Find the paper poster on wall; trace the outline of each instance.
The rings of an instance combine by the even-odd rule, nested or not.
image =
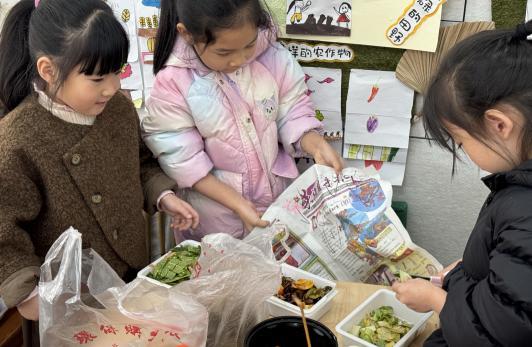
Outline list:
[[[319,68],[309,67],[304,67],[305,79],[308,88],[307,93],[311,98],[315,106],[316,112],[316,117],[323,123],[325,132],[324,136],[330,140],[336,140],[341,139],[343,135],[342,130],[341,103],[341,81],[342,73],[340,69]]]
[[[151,88],[153,85],[155,77],[153,71],[154,56],[155,42],[155,36],[150,36],[157,32],[152,29],[150,30],[139,30],[139,32],[144,35],[139,37],[140,57],[143,76],[144,89]]]
[[[361,169],[367,172],[374,172],[378,173],[381,179],[389,182],[395,186],[401,186],[403,183],[405,172],[406,164],[402,163],[385,162],[361,160],[345,160],[345,167],[352,167]]]
[[[369,145],[349,144],[345,144],[344,149],[344,158],[348,159],[352,159],[376,161],[387,162],[402,163],[406,163],[407,155],[407,149],[403,148],[391,147],[385,147]]]
[[[137,15],[137,28],[139,48],[143,78],[144,90],[149,89],[153,86],[154,77],[153,72],[153,67],[155,44],[155,39],[159,25],[159,1],[149,0],[137,1],[136,13]]]
[[[434,52],[437,44],[441,17],[441,9],[437,10],[432,16],[428,17],[402,46],[398,47],[388,40],[386,33],[390,27],[404,12],[415,0],[351,0],[351,16],[349,16],[351,32],[349,36],[335,36],[301,35],[287,33],[287,29],[293,14],[293,9],[290,16],[287,13],[288,5],[293,1],[283,0],[263,0],[267,5],[280,29],[280,37],[286,38],[366,45],[399,48],[418,50]],[[302,9],[310,1],[313,5],[316,0],[299,1]],[[301,17],[307,16],[311,13],[308,8],[302,11]],[[330,15],[333,19],[332,24],[338,19],[339,15],[335,13]],[[324,2],[337,4],[337,2],[324,0]]]
[[[414,95],[414,91],[406,86],[396,79],[394,72],[353,69],[350,74],[349,88],[346,105],[346,114],[343,155],[351,165],[360,168],[370,166],[377,170],[382,177],[396,185],[402,184],[406,162],[411,124],[411,117]]]
[[[346,113],[345,136],[345,143],[350,144],[360,144],[389,147],[408,148],[410,128],[410,119],[402,117],[393,117],[373,115]]]
[[[130,43],[130,46],[128,58],[128,62],[134,62],[138,60],[138,52],[137,37],[135,19],[136,18],[135,11],[135,0],[106,0],[108,4],[112,9],[115,16],[121,24],[128,35]]]
[[[349,47],[344,45],[324,44],[310,44],[302,42],[289,42],[279,41],[283,46],[287,48],[294,58],[300,62],[311,62],[315,61],[322,62],[349,62],[353,60],[355,56],[354,51]]]
[[[347,113],[355,112],[361,114],[374,114],[388,116],[411,118],[411,114],[413,103],[414,91],[398,80],[395,76],[395,72],[391,71],[361,70],[356,69],[351,70],[348,96],[346,106]]]
[[[415,35],[416,31],[424,29],[422,26],[424,22],[438,11],[445,0],[414,0],[387,30],[386,35],[389,41],[394,45],[401,47],[410,38]]]
[[[286,0],[287,9],[286,14],[286,32],[289,34],[308,35],[331,36],[350,36],[351,30],[351,0]]]

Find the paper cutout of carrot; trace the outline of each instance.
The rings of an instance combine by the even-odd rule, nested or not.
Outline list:
[[[377,93],[378,95],[379,87],[377,83],[372,86],[371,93],[368,99],[367,100],[368,103],[372,102],[373,100],[376,97]]]

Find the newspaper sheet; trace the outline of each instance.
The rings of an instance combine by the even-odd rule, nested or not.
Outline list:
[[[380,180],[379,176],[366,173],[354,168],[346,168],[339,176],[330,168],[319,165],[314,165],[302,174],[270,207],[264,214],[263,219],[272,221],[269,231],[276,235],[273,247],[277,259],[285,258],[285,262],[291,265],[329,279],[389,285],[394,278],[390,266],[417,275],[435,275],[442,267],[440,263],[426,251],[413,243],[408,233],[391,207],[392,187],[388,182]],[[265,230],[255,229],[249,237]]]

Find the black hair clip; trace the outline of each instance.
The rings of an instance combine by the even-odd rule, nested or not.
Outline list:
[[[512,36],[513,39],[520,40],[527,40],[528,36],[532,34],[527,28],[526,23],[521,23],[516,26],[515,31]]]

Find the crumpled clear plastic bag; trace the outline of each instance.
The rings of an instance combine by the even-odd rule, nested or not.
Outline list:
[[[41,276],[39,284],[39,325],[41,346],[47,347],[83,345],[90,346],[141,346],[196,347],[205,346],[207,333],[208,314],[205,307],[189,296],[162,287],[141,279],[125,284],[108,264],[94,251],[81,249],[81,234],[71,227],[61,235],[48,252],[44,263],[41,268]]]
[[[228,347],[243,346],[246,335],[257,324],[267,318],[264,302],[276,293],[281,282],[281,271],[272,251],[272,236],[269,232],[258,233],[256,237],[242,241],[225,234],[213,234],[205,236],[201,243],[202,251],[193,279],[178,284],[170,289],[173,293],[186,295],[194,298],[208,309],[209,317],[208,341],[206,346],[219,347]]]

